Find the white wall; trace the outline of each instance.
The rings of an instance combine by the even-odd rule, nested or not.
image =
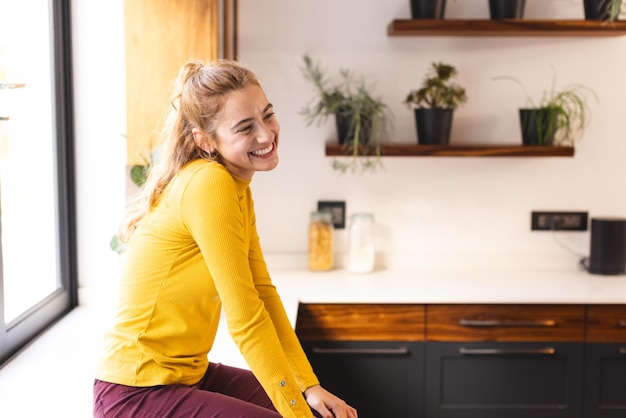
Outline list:
[[[318,0],[311,2],[287,0],[240,0],[239,42],[240,60],[257,72],[282,124],[281,163],[274,172],[257,174],[253,182],[260,233],[266,252],[305,252],[308,214],[320,199],[346,199],[348,212],[369,211],[375,213],[380,231],[379,249],[394,260],[407,259],[419,266],[435,262],[454,263],[521,263],[540,266],[549,261],[575,269],[578,258],[557,244],[550,233],[530,232],[531,210],[588,210],[591,216],[626,216],[624,155],[626,147],[621,126],[625,108],[623,104],[626,37],[592,38],[572,37],[387,37],[386,26],[395,18],[410,18],[409,0]],[[388,139],[394,142],[416,142],[413,114],[401,103],[408,91],[418,85],[433,60],[454,64],[460,72],[459,81],[467,87],[469,102],[454,113],[452,143],[521,143],[517,110],[526,98],[515,84],[490,79],[499,75],[515,75],[534,94],[549,86],[555,73],[557,88],[573,82],[590,86],[598,93],[600,104],[592,103],[593,119],[573,158],[385,158],[385,171],[374,175],[339,175],[330,168],[330,159],[323,155],[324,142],[333,139],[335,134],[332,120],[322,127],[306,127],[299,110],[313,97],[313,90],[301,76],[302,54],[309,53],[332,75],[340,68],[350,68],[377,82],[376,91],[392,109],[395,118]],[[583,19],[582,0],[527,0],[526,18]],[[488,18],[487,0],[449,0],[446,15],[451,18]],[[581,256],[588,253],[589,233],[561,233],[556,237]]]
[[[579,255],[588,254],[589,233],[561,233],[555,237],[578,255],[561,247],[550,233],[529,232],[531,210],[588,210],[591,216],[626,216],[625,169],[626,142],[622,132],[626,37],[418,37],[396,38],[386,36],[387,25],[395,18],[410,18],[408,0],[239,0],[239,59],[257,72],[281,122],[280,165],[274,172],[256,174],[253,184],[260,236],[269,259],[283,253],[297,258],[306,252],[308,216],[318,200],[346,200],[348,213],[367,210],[376,214],[379,230],[379,249],[389,266],[408,260],[416,266],[439,263],[467,265],[501,263],[530,267],[552,265],[575,269]],[[517,109],[525,100],[516,85],[490,80],[497,75],[515,75],[535,94],[550,84],[555,73],[557,86],[580,82],[596,90],[601,102],[592,104],[593,120],[573,158],[385,158],[383,173],[341,176],[330,168],[331,159],[324,156],[324,142],[334,138],[333,122],[307,128],[299,112],[314,93],[301,75],[302,54],[309,53],[333,75],[340,68],[350,68],[376,82],[376,92],[386,101],[395,116],[388,140],[395,142],[416,142],[413,114],[401,103],[407,92],[418,84],[432,61],[443,61],[456,65],[470,101],[455,112],[452,143],[519,143]],[[107,247],[123,211],[125,182],[123,133],[125,129],[123,0],[97,1],[77,0],[73,2],[78,186],[78,211],[80,280],[83,285],[107,283],[117,274],[116,256]],[[526,18],[582,18],[582,0],[527,0]],[[488,18],[487,0],[448,0],[447,18]],[[343,244],[345,230],[336,234],[339,245]]]
[[[109,241],[116,231],[124,213],[126,145],[125,84],[125,67],[123,0],[92,1],[88,0],[75,0],[72,4],[76,154],[77,229],[78,241],[78,273],[80,286],[96,289],[90,294],[80,292],[81,302],[92,294],[97,297],[99,289],[117,283],[120,263],[117,255],[109,249]]]

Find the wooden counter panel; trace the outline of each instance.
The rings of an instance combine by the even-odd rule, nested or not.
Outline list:
[[[397,304],[299,304],[296,324],[296,332],[301,340],[358,341],[424,341],[424,318],[425,307],[421,305]]]
[[[426,312],[427,318],[426,337],[427,341],[475,341],[508,342],[551,341],[555,342],[574,341],[584,341],[585,309],[583,305],[491,305],[455,304],[437,305],[427,305]]]
[[[626,342],[626,305],[589,305],[587,309],[587,336],[586,340],[589,342]]]

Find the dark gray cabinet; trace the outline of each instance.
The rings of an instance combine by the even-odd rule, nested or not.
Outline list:
[[[426,417],[433,418],[579,418],[582,410],[584,333],[585,309],[580,305],[538,305],[470,304],[438,305],[427,305],[426,344]]]
[[[626,305],[590,305],[587,309],[587,325],[585,365],[584,418],[626,418]]]
[[[626,305],[524,304],[301,304],[298,312],[296,331],[315,370],[324,386],[357,407],[362,418],[626,418]]]
[[[584,418],[626,418],[626,342],[622,344],[610,343],[591,343],[586,345],[586,368],[585,379]]]
[[[426,349],[426,417],[431,418],[579,418],[582,404],[583,343],[482,343],[428,342]]]
[[[380,418],[384,417],[405,418],[423,416],[423,378],[424,374],[423,343],[409,342],[381,342],[307,341],[303,345],[314,369],[324,387],[356,408],[360,418]]]
[[[296,332],[322,385],[355,407],[360,418],[410,418],[423,417],[424,393],[424,332],[425,310],[424,305],[404,304],[300,304],[296,324]]]

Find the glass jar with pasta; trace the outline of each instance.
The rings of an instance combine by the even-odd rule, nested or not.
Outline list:
[[[312,271],[323,271],[333,269],[333,236],[334,230],[331,212],[321,211],[311,213],[308,235],[308,268]]]

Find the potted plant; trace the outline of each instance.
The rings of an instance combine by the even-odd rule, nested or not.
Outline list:
[[[410,0],[411,19],[445,19],[446,0]],[[491,19],[522,19],[524,12],[525,0],[489,0],[490,14]]]
[[[347,159],[333,161],[333,168],[341,172],[361,170],[374,170],[380,165],[381,145],[384,129],[389,116],[386,104],[379,99],[374,97],[362,78],[356,79],[354,74],[350,70],[344,69],[340,70],[340,79],[337,84],[331,86],[324,72],[318,64],[314,64],[310,56],[304,54],[303,76],[313,84],[317,96],[315,100],[303,109],[301,113],[306,117],[307,127],[315,122],[320,123],[326,120],[330,116],[334,116],[338,135],[338,143],[343,145]]]
[[[414,108],[414,113],[418,139],[418,144],[448,144],[451,131],[453,112],[459,105],[467,101],[466,89],[453,81],[458,74],[456,68],[448,64],[433,62],[420,88],[410,91],[404,102],[410,108]]]
[[[491,19],[519,19],[523,18],[525,5],[525,0],[489,0],[489,5],[490,15]]]
[[[514,77],[502,76],[494,79],[499,80],[510,80],[519,85],[525,94],[527,99],[525,107],[519,109],[519,116],[523,145],[548,146],[572,146],[579,139],[590,122],[591,116],[588,100],[589,94],[597,100],[596,92],[588,87],[578,84],[570,84],[559,90],[556,89],[554,78],[550,89],[543,92],[539,102],[534,101],[521,82]]]
[[[446,0],[410,0],[410,6],[412,19],[443,19],[445,14]]]
[[[147,177],[153,161],[153,157],[148,158],[143,155],[139,156],[144,160],[144,164],[136,164],[130,167],[129,175],[130,179],[134,185],[138,187],[142,187],[146,181]],[[111,239],[109,243],[110,248],[119,255],[123,254],[126,250],[126,245],[120,241],[116,233]]]
[[[608,22],[612,22],[618,19],[621,12],[622,4],[622,0],[584,0],[584,14],[586,20],[598,20]]]

